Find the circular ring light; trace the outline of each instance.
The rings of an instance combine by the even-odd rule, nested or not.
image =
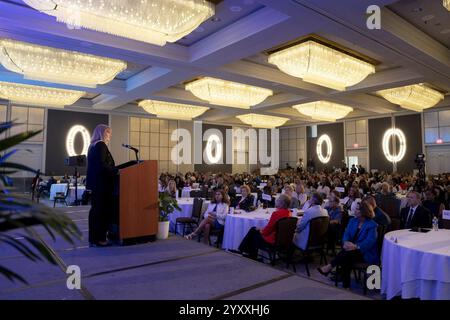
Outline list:
[[[66,150],[69,156],[76,156],[78,155],[75,150],[74,144],[76,135],[79,133],[81,133],[83,141],[83,147],[81,155],[87,155],[88,150],[90,143],[91,138],[89,132],[84,126],[80,125],[76,125],[72,127],[71,127],[67,135],[66,140]]]
[[[325,135],[320,136],[317,142],[316,152],[319,159],[324,164],[329,162],[331,158],[332,152],[332,143],[330,138],[328,135],[324,134]],[[327,152],[325,157],[322,153],[322,144],[325,143],[327,147]]]
[[[404,134],[400,129],[394,128],[396,129],[392,128],[386,131],[383,137],[382,145],[383,151],[384,154],[387,160],[391,162],[398,162],[402,160],[405,155],[406,151],[406,139]],[[392,136],[396,136],[399,140],[399,142],[400,146],[397,155],[392,155],[389,148],[390,142],[390,140]]]
[[[215,164],[219,162],[222,156],[223,148],[221,140],[218,135],[214,134],[210,135],[207,141],[206,148],[205,148],[207,160],[208,160],[209,164]],[[215,144],[215,155],[213,156],[212,152],[214,142]]]

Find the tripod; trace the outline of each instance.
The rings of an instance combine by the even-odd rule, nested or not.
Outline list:
[[[73,203],[70,205],[77,206],[79,205],[78,194],[78,185],[77,181],[78,177],[78,171],[76,165],[74,168],[75,172],[75,176],[74,174],[75,180],[75,199]]]

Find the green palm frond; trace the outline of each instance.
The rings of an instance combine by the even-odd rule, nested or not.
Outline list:
[[[72,245],[75,245],[74,239],[81,239],[82,234],[74,222],[65,214],[47,206],[35,203],[22,195],[11,193],[11,188],[7,187],[7,175],[20,171],[36,172],[37,171],[21,164],[5,161],[10,158],[18,149],[8,150],[18,144],[40,133],[42,130],[38,131],[31,131],[22,133],[0,140],[0,152],[7,150],[9,151],[0,157],[0,180],[3,184],[0,188],[0,249],[2,245],[11,247],[28,259],[35,262],[44,260],[52,264],[56,263],[51,251],[36,235],[33,226],[41,225],[54,241],[57,235]],[[19,281],[27,284],[26,279],[9,269],[0,265],[0,274],[12,281]],[[12,122],[0,123],[0,133],[9,129],[16,124]]]

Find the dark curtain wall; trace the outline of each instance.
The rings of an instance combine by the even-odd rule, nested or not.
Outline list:
[[[420,114],[412,114],[414,115],[398,116],[395,117],[395,124],[396,128],[402,130],[406,138],[406,153],[404,157],[401,161],[397,163],[397,172],[411,172],[416,169],[416,165],[414,161],[417,154],[422,152],[421,119]]]
[[[202,141],[202,159],[203,163],[194,165],[194,170],[198,172],[227,173],[232,173],[232,164],[226,164],[226,157],[227,153],[226,146],[226,129],[232,129],[232,126],[221,126],[209,124],[204,124],[203,122],[202,127],[202,140],[203,140],[203,134],[209,129],[218,129],[222,133],[223,139],[222,144],[223,142],[223,164],[215,164],[211,165],[204,162],[203,156],[203,152],[206,146],[206,141]],[[196,141],[193,142],[196,143]]]
[[[380,171],[392,172],[392,163],[387,160],[383,152],[382,145],[382,140],[384,135],[386,131],[392,127],[391,117],[384,118],[370,119],[368,124],[369,128],[369,137],[370,169],[376,169]]]
[[[307,158],[310,159],[311,157],[315,164],[316,170],[322,170],[326,168],[331,169],[334,167],[339,168],[342,166],[342,162],[345,158],[344,147],[344,138],[343,123],[332,123],[334,124],[318,125],[317,128],[317,137],[312,137],[312,132],[311,127],[307,127]],[[332,144],[332,152],[330,160],[326,165],[319,161],[316,150],[317,141],[319,137],[324,134],[326,134],[330,137]],[[326,155],[327,151],[325,142],[322,145],[322,154]],[[306,166],[306,160],[305,163]]]
[[[76,112],[49,109],[48,112],[47,127],[46,150],[46,156],[45,173],[49,175],[63,175],[67,172],[70,176],[74,172],[73,168],[65,166],[65,160],[68,156],[66,149],[66,137],[71,127],[75,125],[83,125],[90,133],[92,136],[93,131],[98,124],[108,124],[108,115],[90,113]],[[75,151],[80,154],[83,148],[81,134],[77,134],[75,140]],[[78,168],[80,174],[85,175],[86,173],[86,168]],[[113,139],[123,139],[123,141],[128,141],[123,137],[114,136],[114,132],[113,131]]]

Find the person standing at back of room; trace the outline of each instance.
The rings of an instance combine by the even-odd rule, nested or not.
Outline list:
[[[111,215],[115,211],[112,207],[115,177],[118,173],[114,160],[108,148],[108,145],[112,136],[112,129],[106,125],[100,124],[95,128],[88,151],[87,162],[87,189],[92,191],[91,202],[91,209],[89,213],[89,240],[90,246],[108,246],[107,236],[108,226],[112,219]]]

